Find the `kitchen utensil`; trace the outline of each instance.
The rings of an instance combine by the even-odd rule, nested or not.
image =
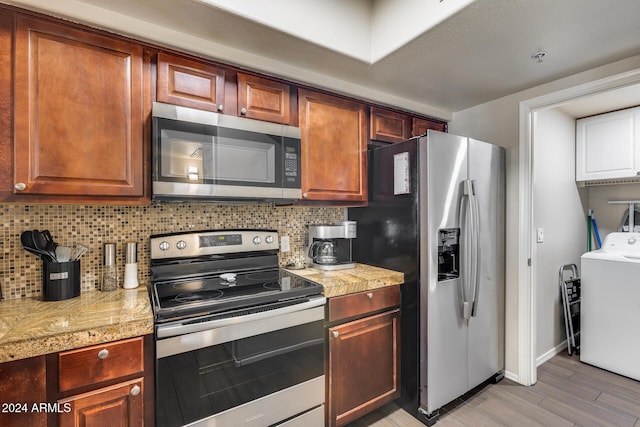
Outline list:
[[[54,240],[49,230],[44,230],[41,232],[45,239],[47,244],[47,250],[52,251],[55,253],[55,251],[58,245]]]
[[[74,243],[70,257],[71,262],[72,261],[77,260],[83,256],[84,254],[90,250],[90,248],[84,245],[76,243]]]
[[[57,246],[55,249],[56,256],[56,260],[59,262],[69,262],[71,259],[71,257],[73,249],[72,247],[64,246]]]
[[[48,254],[51,259],[56,262],[55,249],[51,250],[51,246],[48,244],[46,239],[43,233],[38,230],[33,230],[32,235],[34,246],[35,248],[44,252]]]
[[[53,261],[51,254],[46,251],[38,249],[34,244],[33,235],[33,231],[29,230],[22,232],[20,237],[23,248],[29,252],[38,256],[45,261]]]

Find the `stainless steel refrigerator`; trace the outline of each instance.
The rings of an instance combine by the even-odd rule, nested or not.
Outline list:
[[[425,136],[369,150],[369,202],[367,207],[348,209],[348,217],[358,223],[358,236],[354,243],[354,261],[405,272],[405,283],[402,287],[401,327],[402,335],[401,360],[402,406],[427,425],[435,423],[442,407],[485,381],[502,379],[504,362],[504,290],[505,180],[504,149],[481,141],[429,130]]]

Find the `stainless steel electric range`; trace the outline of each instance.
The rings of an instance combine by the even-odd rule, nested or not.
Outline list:
[[[155,319],[156,355],[156,425],[162,427],[190,425],[196,426],[267,426],[276,424],[284,426],[323,426],[325,389],[323,324],[325,299],[322,293],[322,286],[290,274],[278,267],[279,233],[271,230],[217,230],[151,236],[150,242],[151,262],[151,278],[150,291]]]

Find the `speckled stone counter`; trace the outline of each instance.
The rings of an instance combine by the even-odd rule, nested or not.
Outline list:
[[[324,289],[324,295],[328,298],[369,290],[375,289],[387,286],[398,285],[404,283],[404,274],[400,272],[385,269],[362,264],[356,264],[356,268],[350,269],[327,271],[314,268],[308,268],[296,270],[287,270],[291,273],[305,278],[306,279],[323,285]]]
[[[144,285],[132,290],[119,289],[113,292],[83,291],[79,297],[62,301],[47,302],[31,298],[4,301],[0,302],[0,363],[25,358],[98,344],[153,333],[153,315],[147,291]]]

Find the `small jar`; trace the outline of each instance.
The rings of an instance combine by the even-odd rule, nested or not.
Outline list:
[[[108,243],[104,245],[104,261],[102,279],[100,286],[100,291],[115,291],[118,287],[118,275],[116,263],[116,247],[115,243]]]

